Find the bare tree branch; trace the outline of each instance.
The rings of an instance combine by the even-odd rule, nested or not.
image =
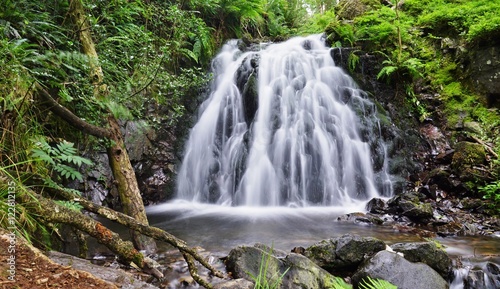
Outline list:
[[[46,103],[51,111],[58,116],[77,129],[83,132],[94,136],[100,138],[111,138],[112,134],[110,130],[106,129],[90,124],[77,116],[72,112],[68,109],[60,104],[52,97],[48,91],[44,89],[40,84],[36,84],[37,91],[40,92],[39,94],[43,99]]]

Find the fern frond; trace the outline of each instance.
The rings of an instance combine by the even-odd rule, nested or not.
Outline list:
[[[53,165],[55,165],[55,163],[52,157],[43,150],[37,149],[32,149],[32,157],[37,160],[41,161],[45,161]]]
[[[359,285],[361,289],[397,289],[397,286],[396,286],[385,280],[381,279],[375,279],[368,276],[362,280]]]
[[[76,179],[82,181],[83,179],[81,173],[80,173],[73,168],[67,165],[63,164],[57,164],[54,168],[54,170],[61,174],[61,176],[65,177],[65,178],[74,180]]]

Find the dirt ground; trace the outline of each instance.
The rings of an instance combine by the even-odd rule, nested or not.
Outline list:
[[[27,245],[20,239],[13,239],[3,231],[0,231],[0,289],[40,289],[52,288],[85,289],[89,288],[110,289],[114,289],[119,288],[114,285],[105,281],[101,280],[86,272],[75,270],[70,267],[64,267],[53,262],[49,259],[40,251]]]

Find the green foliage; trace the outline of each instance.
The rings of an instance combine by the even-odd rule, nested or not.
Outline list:
[[[357,66],[360,60],[359,56],[357,54],[356,56],[356,51],[354,51],[350,53],[348,59],[348,67],[349,71],[353,72]]]
[[[356,28],[355,34],[357,41],[368,41],[370,45],[377,47],[392,45],[395,45],[397,37],[397,32],[396,27],[393,23],[396,16],[395,11],[385,6],[378,10],[374,10],[354,19],[354,24]]]
[[[498,180],[486,185],[478,188],[478,191],[482,193],[484,199],[491,200],[490,208],[494,210],[495,214],[499,215],[500,213],[500,180]]]
[[[360,282],[359,287],[359,288],[364,289],[397,289],[397,286],[394,285],[387,281],[380,279],[374,279],[368,276],[369,277],[363,278],[362,282]]]
[[[438,35],[451,35],[455,37],[462,37],[470,43],[474,43],[486,41],[496,40],[500,34],[500,17],[497,12],[500,8],[500,3],[497,1],[479,0],[473,1],[455,1],[449,0],[433,1],[432,5],[425,5],[425,1],[419,1],[414,0],[410,1],[406,1],[405,6],[409,4],[410,10],[416,12],[420,10],[421,14],[418,18],[418,24],[430,28],[436,31]]]
[[[423,65],[420,59],[411,57],[404,53],[402,58],[397,54],[390,57],[381,52],[379,52],[387,58],[381,63],[384,65],[381,70],[377,75],[377,79],[385,79],[389,82],[394,81],[392,80],[398,81],[402,79],[414,80],[422,76]]]
[[[56,200],[55,203],[59,205],[75,211],[79,212],[84,208],[80,204],[74,201],[58,200]]]
[[[44,224],[38,221],[38,216],[32,215],[28,209],[23,204],[16,201],[19,194],[24,194],[31,196],[29,189],[23,184],[21,175],[17,175],[11,174],[12,170],[25,164],[21,163],[17,163],[9,166],[0,166],[0,201],[0,228],[2,228],[17,235],[22,237],[31,243],[38,240],[31,238],[36,233],[43,235],[48,235],[48,231]]]
[[[325,287],[329,289],[352,289],[352,285],[346,283],[343,279],[339,277],[333,276],[333,278],[330,278],[325,281]]]
[[[337,21],[333,21],[325,28],[325,33],[327,34],[327,38],[330,42],[336,44],[333,46],[342,47],[348,47],[353,46],[356,40],[354,33],[354,28],[352,25]]]
[[[255,282],[254,289],[275,289],[280,288],[281,283],[283,278],[289,269],[285,270],[281,275],[277,275],[269,277],[267,277],[270,264],[269,264],[272,257],[273,250],[272,246],[268,252],[263,253],[259,267],[259,271],[257,276],[253,276],[250,272],[249,274],[254,281]]]
[[[74,144],[66,141],[62,141],[54,146],[49,145],[44,139],[40,138],[35,140],[38,148],[32,150],[32,157],[37,161],[42,161],[51,165],[53,169],[63,177],[74,180],[77,179],[82,181],[82,174],[69,165],[81,166],[83,164],[92,165],[91,161],[85,158],[76,155],[77,150],[74,146]]]

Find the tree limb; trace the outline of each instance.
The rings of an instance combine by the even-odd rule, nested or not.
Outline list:
[[[472,139],[483,146],[486,150],[496,158],[498,158],[498,156],[491,147],[484,142],[480,139],[474,136],[471,136]]]
[[[163,274],[155,268],[154,264],[140,252],[136,250],[131,242],[122,240],[119,235],[113,232],[97,221],[92,218],[81,213],[59,205],[53,201],[31,191],[28,193],[21,192],[15,195],[19,202],[22,202],[24,207],[33,214],[38,216],[46,222],[67,224],[87,233],[105,246],[128,262],[132,262],[144,271],[149,273],[158,278],[163,278]]]
[[[75,198],[75,196],[68,192],[61,190],[54,190],[58,195],[64,199],[78,202],[87,210],[109,219],[157,240],[163,241],[177,248],[182,254],[187,263],[191,275],[197,283],[207,288],[211,288],[211,286],[197,274],[197,270],[193,260],[194,259],[211,272],[215,277],[224,278],[223,273],[219,271],[212,266],[192,248],[191,248],[182,240],[159,228],[146,225],[124,214],[102,206],[81,198]]]
[[[40,94],[39,94],[47,104],[50,110],[55,114],[64,120],[69,124],[81,131],[99,138],[111,138],[112,134],[109,130],[90,124],[77,116],[72,112],[65,107],[58,103],[41,85],[37,83],[36,87]]]

